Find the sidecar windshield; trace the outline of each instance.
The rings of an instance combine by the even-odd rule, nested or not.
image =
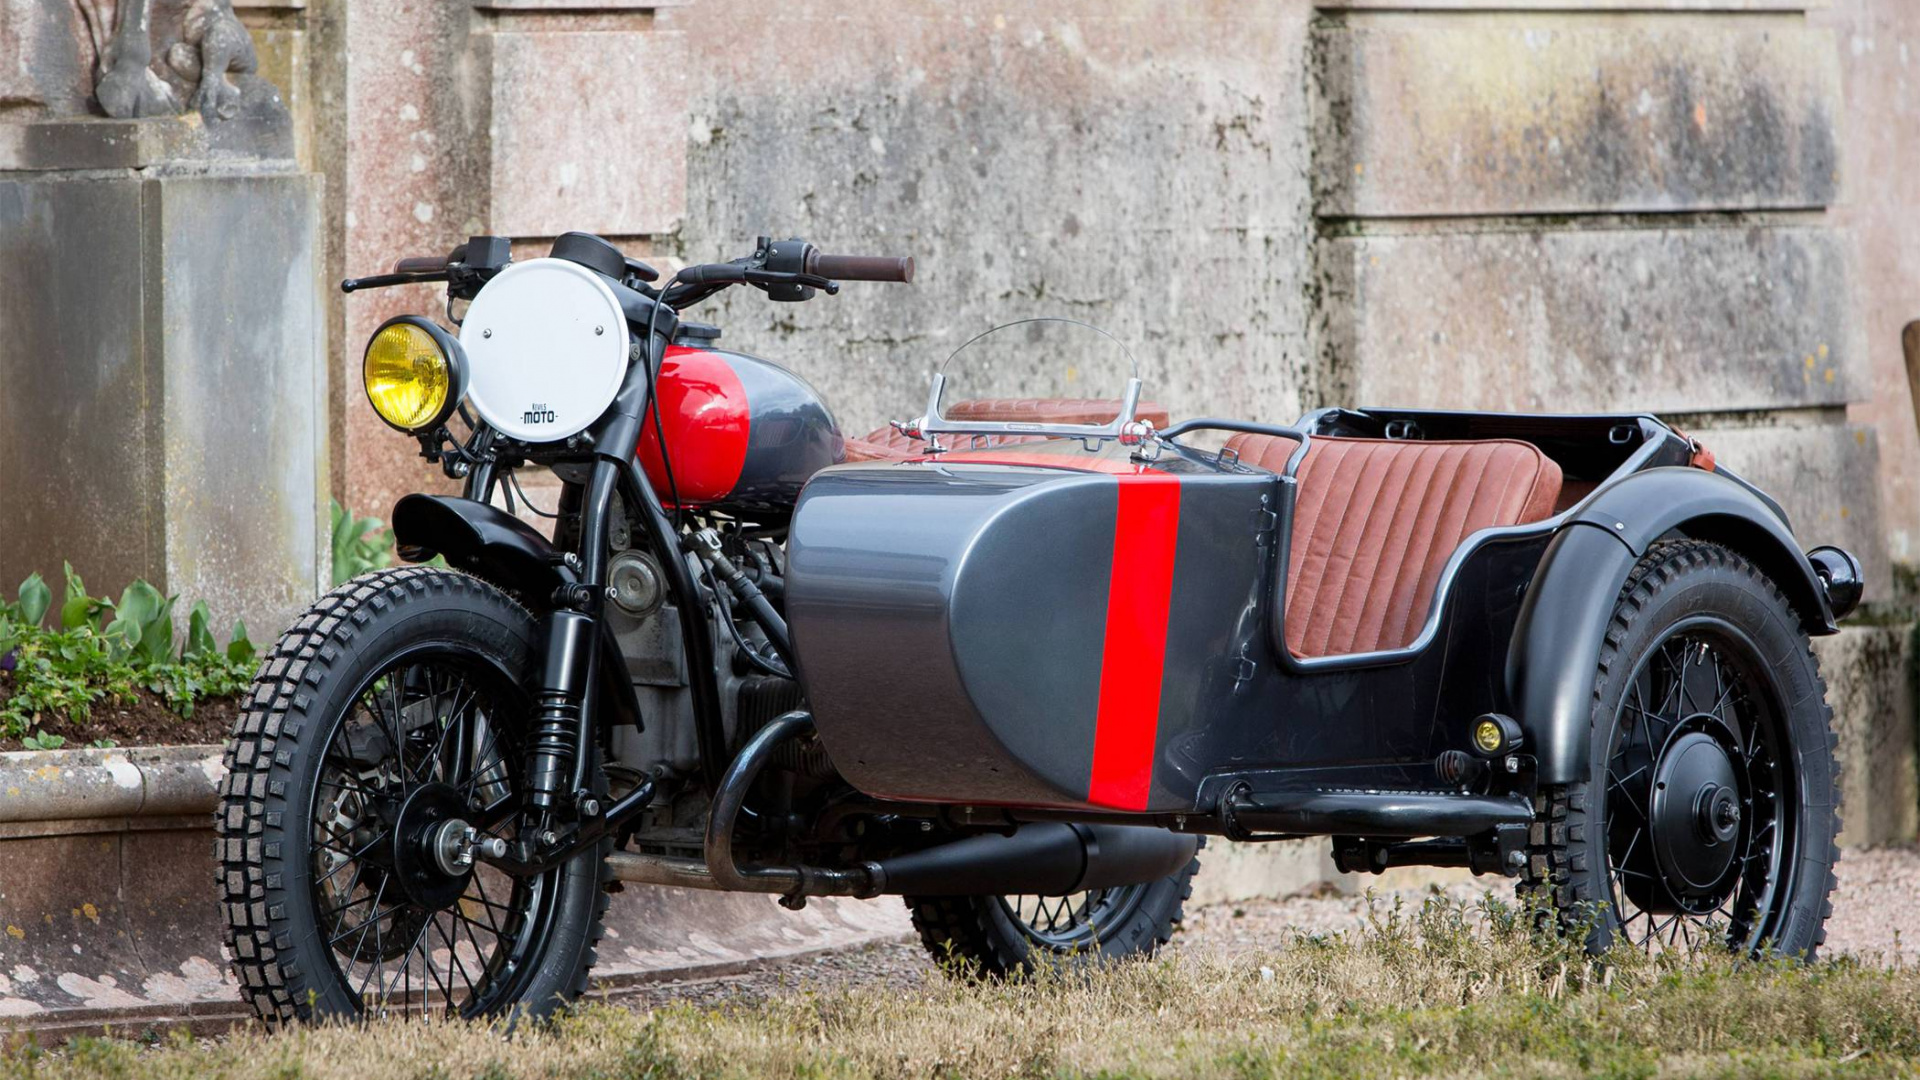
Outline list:
[[[1004,324],[970,338],[943,363],[934,382],[926,418],[930,430],[985,433],[1089,435],[1131,420],[1139,386],[1137,366],[1125,345],[1102,329],[1076,320],[1046,317],[1020,320]]]

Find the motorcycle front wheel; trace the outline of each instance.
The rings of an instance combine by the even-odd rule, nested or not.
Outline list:
[[[544,873],[512,877],[474,857],[475,841],[515,840],[524,827],[522,797],[541,633],[531,614],[493,586],[461,573],[404,567],[361,576],[320,599],[281,639],[255,679],[226,754],[228,773],[217,823],[217,859],[229,942],[243,992],[257,1014],[269,1022],[377,1015],[540,1016],[584,992],[606,909],[604,844]]]

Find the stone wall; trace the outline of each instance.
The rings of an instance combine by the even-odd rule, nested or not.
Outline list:
[[[401,256],[445,253],[473,233],[511,235],[519,258],[544,253],[555,234],[573,229],[597,232],[643,258],[678,228],[685,202],[687,41],[684,33],[659,25],[659,12],[688,0],[476,0],[456,4],[426,0],[239,0],[235,7],[253,31],[264,72],[290,87],[299,159],[326,175],[327,276],[331,279],[382,272]],[[329,289],[327,314],[334,364],[327,414],[334,452],[331,487],[354,510],[383,517],[399,495],[451,485],[416,456],[417,444],[384,426],[364,401],[359,367],[365,341],[393,314],[440,312],[444,288],[413,286],[344,296]]]
[[[1154,395],[1180,415],[1215,413],[1284,420],[1328,402],[1546,410],[1655,409],[1706,439],[1723,461],[1779,495],[1806,541],[1846,543],[1866,560],[1873,595],[1884,598],[1920,532],[1920,447],[1898,348],[1920,278],[1910,227],[1920,188],[1909,53],[1920,46],[1920,6],[1897,0],[1491,0],[1043,0],[1023,5],[720,0],[484,0],[471,6],[338,0],[246,0],[264,60],[287,64],[304,157],[328,175],[329,274],[370,272],[399,254],[444,250],[472,231],[510,232],[527,253],[560,228],[598,229],[641,257],[696,262],[743,253],[756,234],[803,235],[830,250],[915,254],[921,275],[914,287],[859,285],[803,306],[732,294],[697,313],[725,326],[728,344],[790,363],[820,386],[853,434],[917,411],[929,372],[964,338],[997,322],[1037,314],[1072,315],[1110,328],[1134,347]],[[334,488],[371,513],[433,476],[360,402],[356,366],[364,336],[390,313],[437,308],[436,289],[332,300]],[[1898,631],[1863,629],[1823,646],[1848,747],[1909,745]],[[1913,823],[1881,817],[1850,839],[1905,836]]]
[[[920,273],[912,288],[851,285],[834,299],[787,308],[743,292],[704,308],[736,346],[789,362],[819,384],[852,433],[919,412],[930,372],[966,338],[995,324],[1033,315],[1065,315],[1102,325],[1130,343],[1154,396],[1185,416],[1207,409],[1290,420],[1310,397],[1311,221],[1308,182],[1307,5],[1289,0],[1179,4],[1067,0],[998,7],[916,0],[858,7],[816,0],[767,5],[737,0],[703,0],[662,17],[694,41],[688,211],[675,248],[689,262],[735,256],[760,232],[803,236],[832,251],[914,254]]]

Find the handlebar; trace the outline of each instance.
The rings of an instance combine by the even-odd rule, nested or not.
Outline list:
[[[913,283],[915,264],[912,257],[837,255],[810,252],[806,260],[805,272],[833,280]]]
[[[452,260],[450,256],[417,256],[401,258],[394,263],[393,273],[399,274],[428,273],[445,270]]]

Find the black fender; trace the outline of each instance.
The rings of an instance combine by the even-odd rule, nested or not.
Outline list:
[[[1529,586],[1508,650],[1505,680],[1509,703],[1538,762],[1537,782],[1562,785],[1581,778],[1588,767],[1592,688],[1603,640],[1620,593],[1635,563],[1659,540],[1672,534],[1721,543],[1745,556],[1772,579],[1797,610],[1809,635],[1833,634],[1838,630],[1823,582],[1795,540],[1777,505],[1734,476],[1687,467],[1660,467],[1633,474],[1599,490],[1556,531]]]
[[[520,519],[494,506],[466,498],[415,493],[402,497],[391,512],[397,555],[409,562],[422,562],[439,555],[451,566],[509,590],[545,623],[557,589],[577,582],[577,576],[549,540]],[[600,700],[611,708],[613,721],[642,726],[637,696],[631,684],[615,674],[626,670],[617,646],[601,620]]]
[[[452,566],[518,592],[538,610],[546,607],[556,589],[574,582],[576,577],[550,542],[528,524],[496,507],[472,499],[412,493],[400,499],[392,511],[392,526],[398,555],[409,562],[422,562],[439,554]]]

